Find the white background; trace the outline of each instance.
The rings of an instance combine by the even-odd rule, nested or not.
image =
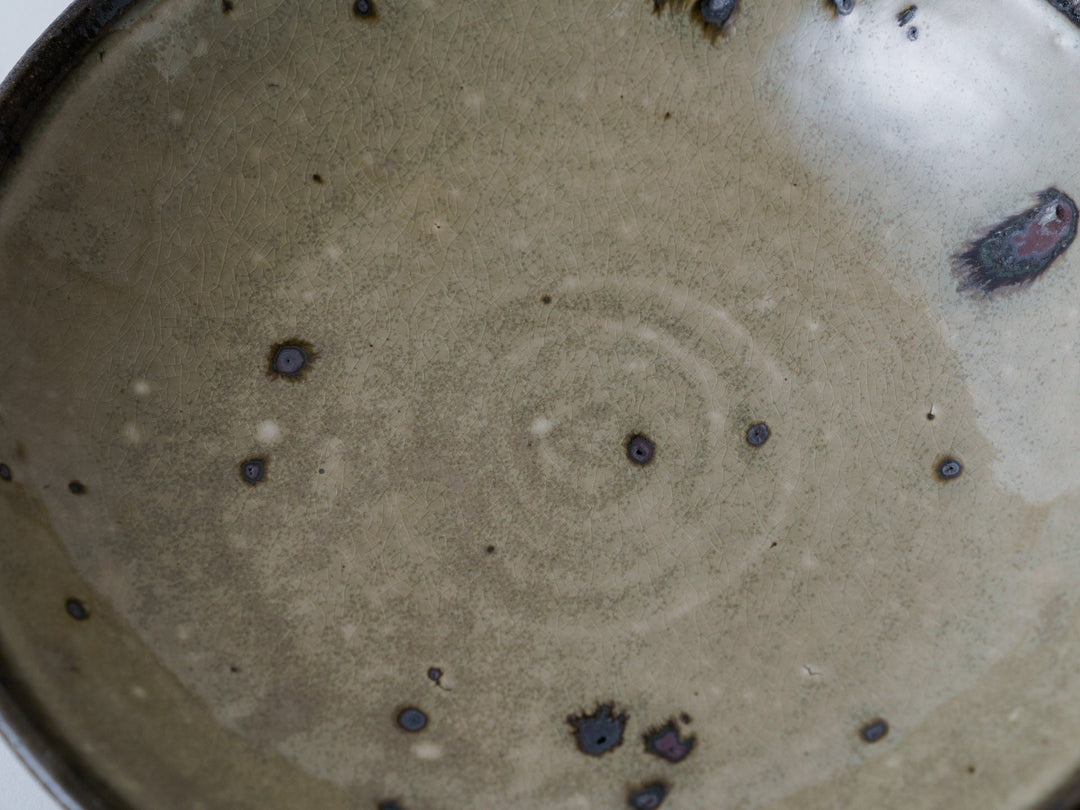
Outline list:
[[[68,4],[68,0],[0,0],[0,76],[6,76],[21,56]],[[0,737],[0,810],[59,810],[60,806],[44,789],[14,754],[8,745]]]

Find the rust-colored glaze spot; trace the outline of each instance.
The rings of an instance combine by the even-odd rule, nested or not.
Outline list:
[[[962,278],[957,290],[975,289],[987,295],[1000,287],[1030,282],[1044,272],[1071,244],[1076,234],[1077,209],[1073,199],[1054,187],[1040,193],[1038,205],[1008,218],[992,227],[953,259],[954,269]]]
[[[692,734],[682,739],[673,719],[660,728],[650,730],[644,735],[645,747],[647,752],[672,762],[679,762],[686,758],[692,751],[697,738]]]

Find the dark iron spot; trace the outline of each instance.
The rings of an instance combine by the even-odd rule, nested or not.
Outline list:
[[[870,743],[874,743],[882,739],[888,734],[889,726],[887,722],[881,718],[875,718],[863,726],[859,731],[860,738],[865,742]]]
[[[628,806],[637,810],[652,810],[661,806],[669,791],[669,787],[666,783],[657,781],[630,792],[627,799]]]
[[[495,550],[496,550],[494,545],[488,545],[485,550],[487,554],[494,554]]]
[[[398,801],[390,799],[392,800],[385,800],[378,803],[377,810],[404,810],[403,806]]]
[[[644,734],[645,751],[674,763],[679,762],[686,758],[692,751],[696,741],[695,735],[690,735],[685,738],[681,737],[674,720],[671,720],[662,727],[651,729]]]
[[[552,302],[552,298],[550,295],[544,294],[541,299],[542,303],[546,304],[550,304]]]
[[[1051,5],[1063,14],[1075,25],[1080,27],[1080,6],[1073,0],[1047,0]]]
[[[412,707],[405,707],[398,712],[396,720],[399,727],[408,732],[418,732],[424,729],[428,722],[428,718],[426,714],[418,708]]]
[[[324,181],[320,173],[316,173],[312,175],[312,181],[318,184],[323,184]]]
[[[273,361],[273,368],[275,372],[283,376],[295,376],[302,373],[307,364],[307,355],[300,346],[284,346],[277,349]]]
[[[947,457],[940,460],[936,467],[936,473],[939,480],[946,481],[954,479],[960,476],[963,470],[963,464],[958,460],[951,457]]]
[[[968,765],[966,771],[967,769],[967,773],[972,774],[976,773],[976,766],[974,765]]]
[[[235,674],[240,672],[240,668],[238,666],[234,665],[230,665],[230,672]]]
[[[653,459],[655,452],[655,446],[653,442],[645,436],[641,434],[634,434],[628,438],[626,446],[626,453],[629,460],[635,464],[643,466],[649,464]]]
[[[855,4],[855,0],[833,0],[835,8],[837,14],[843,16],[849,15],[853,12]]]
[[[931,410],[927,412],[926,417],[928,421],[932,421],[934,420],[936,415],[934,414],[933,410]]]
[[[624,713],[613,717],[613,704],[604,704],[591,714],[586,715],[568,716],[567,721],[574,729],[574,734],[577,746],[582,753],[592,756],[600,756],[621,744],[628,715]]]
[[[737,9],[737,0],[699,0],[698,11],[704,23],[720,28],[727,24]]]
[[[917,5],[912,4],[907,7],[897,14],[896,18],[899,27],[905,27],[913,19],[917,11]]]
[[[432,667],[428,671],[428,678],[438,684],[444,672],[439,668]]]
[[[65,605],[68,615],[75,620],[82,621],[88,619],[90,614],[89,610],[83,602],[76,598],[67,598]]]
[[[10,467],[6,464],[0,464],[0,479],[8,482],[12,481],[12,473]]]
[[[752,446],[758,447],[764,444],[769,438],[771,434],[768,425],[763,422],[753,424],[749,427],[746,433],[746,442]]]
[[[691,716],[687,713],[683,712],[680,716],[681,721],[685,724],[690,724],[692,721]]]
[[[222,13],[227,14],[233,10],[233,2],[230,0],[222,0]]]
[[[912,26],[907,29],[907,38],[911,41],[917,41],[919,34],[917,27]]]
[[[293,338],[273,345],[268,354],[268,376],[273,377],[278,377],[295,382],[301,380],[314,364],[318,357],[313,346],[308,342],[297,338]]]
[[[77,495],[85,494],[87,490],[84,484],[77,480],[74,480],[68,483],[68,488],[71,493]]]
[[[358,17],[371,21],[377,18],[377,11],[374,4],[374,0],[355,0],[353,7],[353,13]]]
[[[266,469],[266,464],[265,460],[256,458],[243,461],[239,467],[240,476],[243,481],[253,486],[259,483],[264,477]]]
[[[1072,198],[1052,186],[1038,194],[1038,204],[1022,212],[1015,214],[992,226],[981,236],[969,243],[962,252],[952,257],[953,272],[960,278],[957,291],[972,290],[987,295],[1002,287],[1027,284],[1040,276],[1071,244],[1076,235],[1078,214],[1076,205]]]

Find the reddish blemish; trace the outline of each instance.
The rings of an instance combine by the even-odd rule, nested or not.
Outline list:
[[[1070,207],[1055,200],[1043,208],[1024,229],[1010,236],[1010,241],[1014,247],[1015,255],[1018,259],[1026,260],[1046,255],[1052,252],[1072,224],[1073,213]]]
[[[678,761],[682,759],[689,753],[691,746],[679,740],[677,733],[673,730],[669,730],[657,738],[652,741],[653,748],[671,761]]]
[[[684,739],[679,734],[673,719],[661,728],[649,731],[644,735],[646,751],[672,762],[679,762],[686,758],[692,751],[695,743],[695,735],[690,735]]]

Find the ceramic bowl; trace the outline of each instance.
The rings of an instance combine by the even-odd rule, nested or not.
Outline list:
[[[1043,808],[1072,806],[1080,753],[1080,247],[1073,246],[1080,186],[1080,12],[1071,0],[955,0],[944,2],[741,0],[438,3],[432,0],[82,0],[35,47],[4,86],[0,114],[0,687],[4,731],[69,808],[385,810],[657,808]]]

